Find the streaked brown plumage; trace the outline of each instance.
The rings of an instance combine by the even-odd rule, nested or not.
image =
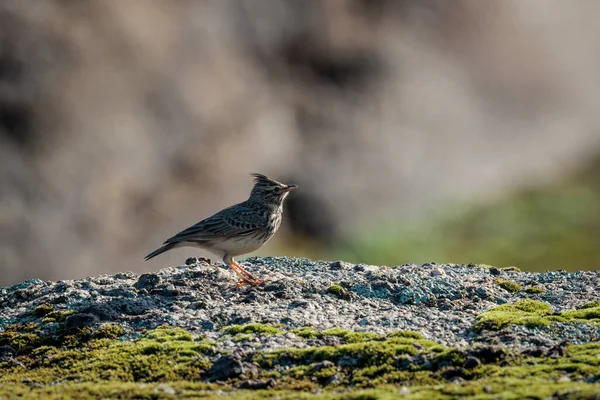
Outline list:
[[[280,226],[282,218],[284,201],[291,190],[295,189],[297,185],[287,185],[276,181],[260,174],[253,174],[255,183],[248,200],[225,209],[178,233],[165,241],[163,246],[144,257],[145,261],[174,248],[185,246],[199,247],[217,255],[241,278],[240,285],[245,284],[255,285],[265,282],[254,277],[233,259],[235,257],[252,252],[260,248],[273,236]]]

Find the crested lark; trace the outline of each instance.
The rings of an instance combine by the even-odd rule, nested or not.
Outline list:
[[[233,258],[256,250],[263,246],[277,231],[281,223],[283,211],[283,203],[290,191],[295,189],[297,185],[287,185],[276,181],[260,174],[253,174],[255,183],[248,200],[227,208],[208,218],[180,232],[165,241],[163,246],[144,257],[145,261],[174,248],[186,246],[199,247],[217,255],[239,276],[241,280],[238,286],[245,284],[256,285],[263,283],[263,280],[255,278],[238,263]]]

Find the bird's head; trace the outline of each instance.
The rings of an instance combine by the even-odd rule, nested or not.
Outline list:
[[[264,175],[256,173],[251,174],[254,178],[255,184],[250,195],[250,199],[255,201],[272,205],[280,206],[288,195],[290,191],[298,187],[297,185],[293,184],[287,185],[269,178]]]

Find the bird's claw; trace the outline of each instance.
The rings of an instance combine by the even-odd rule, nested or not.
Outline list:
[[[266,280],[255,278],[251,279],[253,280],[247,279],[243,279],[238,282],[233,288],[238,289],[244,286],[245,285],[254,286],[258,286],[269,281],[268,279]]]

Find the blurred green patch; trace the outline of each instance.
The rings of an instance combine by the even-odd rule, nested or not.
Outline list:
[[[463,206],[442,207],[418,220],[408,221],[404,217],[390,218],[385,222],[364,227],[348,240],[348,244],[334,250],[329,258],[380,265],[395,265],[427,262],[476,264],[485,263],[500,266],[516,265],[527,271],[540,271],[562,269],[573,271],[578,270],[591,270],[600,268],[600,246],[596,245],[600,233],[600,160],[587,170],[561,182],[541,187],[519,190],[493,202]]]

